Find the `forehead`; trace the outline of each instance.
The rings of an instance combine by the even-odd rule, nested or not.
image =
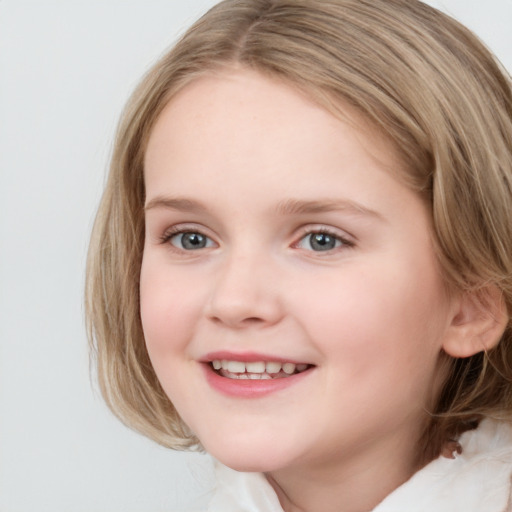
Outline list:
[[[178,166],[178,160],[188,155],[190,163],[207,151],[210,158],[223,160],[227,164],[230,159],[245,160],[244,168],[262,167],[277,164],[280,157],[287,159],[296,149],[310,156],[328,150],[341,153],[346,145],[356,143],[365,154],[393,173],[403,166],[398,153],[391,142],[372,124],[350,106],[338,101],[336,117],[296,87],[282,81],[264,76],[254,71],[242,69],[212,73],[202,76],[187,85],[175,95],[165,107],[153,127],[145,154],[145,166],[146,174],[160,165],[162,159],[174,161]]]

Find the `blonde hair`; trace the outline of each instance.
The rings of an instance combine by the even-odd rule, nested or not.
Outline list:
[[[162,109],[181,88],[202,74],[231,66],[242,66],[282,80],[296,86],[336,116],[340,103],[350,104],[381,129],[395,145],[409,170],[406,183],[425,197],[432,211],[434,234],[440,263],[449,284],[459,290],[479,290],[493,284],[501,291],[508,310],[508,325],[496,349],[464,359],[450,359],[450,372],[422,441],[425,461],[438,455],[443,442],[474,426],[485,416],[509,414],[512,410],[512,118],[512,96],[510,78],[475,35],[454,20],[416,0],[224,0],[203,16],[147,74],[127,105],[119,127],[108,180],[93,231],[88,260],[86,302],[89,335],[97,361],[100,388],[108,405],[122,421],[165,446],[176,448],[192,447],[197,443],[162,390],[146,352],[139,312],[139,276],[144,239],[144,153],[151,130]]]

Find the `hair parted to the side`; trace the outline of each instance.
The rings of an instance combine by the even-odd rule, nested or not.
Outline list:
[[[472,33],[449,17],[416,0],[224,0],[203,16],[146,76],[128,103],[119,127],[107,183],[93,231],[88,258],[86,308],[89,335],[97,363],[100,387],[108,405],[122,421],[163,445],[179,449],[198,445],[161,389],[146,351],[139,311],[139,276],[144,240],[144,153],[151,130],[160,112],[178,91],[202,74],[236,66],[253,69],[297,87],[336,116],[342,103],[351,105],[382,130],[399,151],[409,172],[405,181],[428,201],[432,211],[435,241],[442,270],[452,289],[477,291],[491,285],[500,290],[508,310],[508,325],[496,348],[464,359],[449,359],[450,372],[426,429],[421,449],[425,461],[438,455],[443,442],[474,426],[484,416],[510,417],[512,408],[512,97],[510,77]]]

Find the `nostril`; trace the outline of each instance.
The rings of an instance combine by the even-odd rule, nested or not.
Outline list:
[[[215,316],[210,316],[210,320],[217,324],[223,324],[221,323],[232,324],[236,324],[240,326],[244,326],[257,325],[265,322],[266,321],[262,318],[254,316],[252,317],[241,318],[240,320],[231,321],[225,317]]]
[[[248,323],[259,323],[263,322],[263,319],[258,317],[251,317],[244,319],[243,322]]]

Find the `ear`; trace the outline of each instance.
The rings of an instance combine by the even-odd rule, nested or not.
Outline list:
[[[454,299],[452,320],[443,344],[444,351],[452,357],[461,358],[466,358],[483,351],[488,351],[498,344],[508,323],[508,315],[506,305],[501,290],[492,284],[476,292],[462,292]]]

